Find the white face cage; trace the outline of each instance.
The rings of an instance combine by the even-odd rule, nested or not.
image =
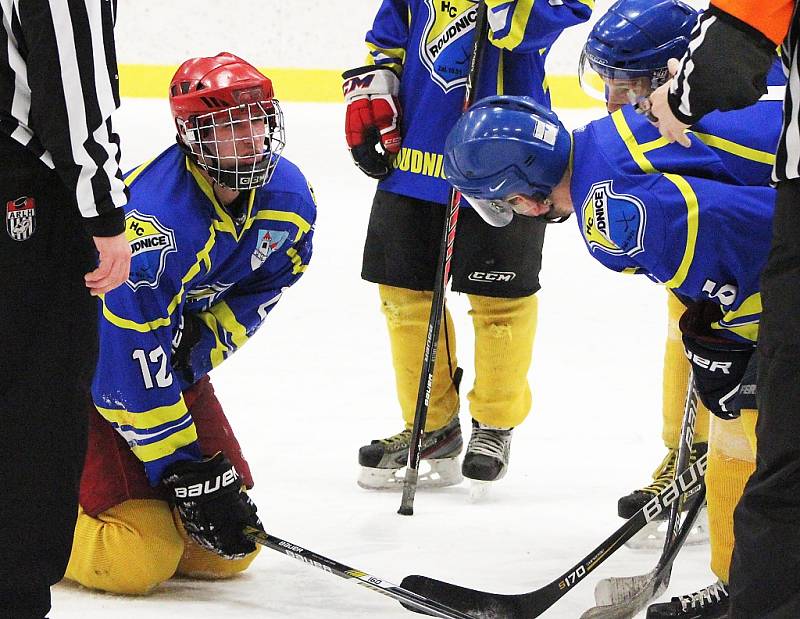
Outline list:
[[[243,191],[260,187],[268,183],[280,158],[285,142],[284,119],[278,100],[273,100],[248,103],[193,117],[187,122],[178,119],[179,130],[184,144],[191,153],[196,164],[208,173],[214,182],[233,190]]]

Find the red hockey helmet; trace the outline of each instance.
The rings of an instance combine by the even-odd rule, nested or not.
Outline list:
[[[231,189],[244,190],[260,187],[268,182],[276,166],[285,143],[283,115],[274,93],[271,80],[246,61],[230,53],[221,53],[213,57],[192,58],[183,63],[172,78],[169,89],[170,106],[178,133],[178,140],[195,163],[207,172],[215,182]]]

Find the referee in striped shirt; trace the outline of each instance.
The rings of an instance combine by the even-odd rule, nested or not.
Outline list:
[[[763,308],[759,338],[757,465],[736,510],[734,519],[735,547],[731,570],[729,619],[795,619],[800,617],[800,115],[800,64],[798,60],[798,40],[800,36],[800,13],[795,13],[797,0],[712,0],[711,6],[700,19],[685,57],[671,62],[672,81],[651,95],[651,109],[665,138],[690,146],[683,131],[710,110],[741,108],[755,102],[767,90],[765,80],[776,46],[781,45],[781,54],[789,77],[784,104],[784,124],[773,173],[777,194],[771,253],[760,282]]]
[[[119,137],[113,133],[110,116],[120,103],[113,32],[117,0],[0,0],[0,198],[5,230],[0,230],[0,509],[0,619],[42,619],[50,610],[50,587],[62,578],[70,553],[77,510],[77,493],[85,451],[89,384],[97,361],[97,297],[127,280],[131,253],[123,231],[126,192],[119,168]]]

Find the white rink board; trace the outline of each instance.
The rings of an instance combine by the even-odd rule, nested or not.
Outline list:
[[[363,36],[370,27],[380,4],[379,0],[347,0],[336,2],[322,2],[315,0],[227,0],[222,10],[219,0],[140,0],[134,2],[123,0],[119,2],[116,34],[119,63],[176,65],[189,57],[215,54],[223,50],[237,53],[257,66],[332,69],[345,69],[362,64],[366,56]],[[577,70],[579,54],[592,23],[613,3],[609,0],[596,0],[592,21],[570,28],[557,41],[548,59],[548,70],[554,74],[574,74]],[[689,0],[688,4],[699,7],[708,5],[704,0]]]
[[[472,587],[507,592],[528,591],[548,583],[579,560],[622,523],[616,516],[616,498],[645,483],[663,455],[660,437],[661,400],[660,377],[666,318],[665,292],[647,280],[608,272],[586,254],[574,221],[548,229],[543,268],[539,326],[530,378],[534,395],[534,412],[515,432],[510,470],[484,504],[469,504],[467,486],[417,493],[415,517],[398,517],[399,494],[365,492],[356,486],[358,447],[369,440],[400,430],[387,338],[375,286],[359,280],[361,251],[374,185],[351,164],[342,139],[343,107],[335,104],[286,104],[287,155],[305,171],[315,188],[320,207],[314,257],[308,272],[285,296],[254,340],[211,375],[220,399],[250,461],[256,482],[253,495],[266,528],[276,535],[397,584],[405,574],[422,573]],[[394,601],[265,549],[245,575],[228,582],[171,581],[144,599],[90,593],[65,583],[54,589],[53,619],[125,619],[372,618],[400,619],[413,617]],[[125,169],[170,145],[173,133],[166,100],[125,100],[116,121],[123,140]],[[543,616],[558,619],[574,619],[593,604],[593,585],[601,576],[643,574],[655,564],[656,554],[622,549]],[[685,550],[677,560],[670,595],[691,592],[712,583],[707,548]],[[454,316],[466,395],[472,380],[471,328],[464,297],[448,295]],[[467,399],[463,395],[462,428],[468,429]],[[574,127],[581,119],[574,112],[565,122]]]

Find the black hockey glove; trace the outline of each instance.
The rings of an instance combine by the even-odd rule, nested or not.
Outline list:
[[[387,177],[392,170],[392,159],[400,151],[401,143],[400,122],[401,114],[398,96],[399,88],[399,77],[388,67],[366,66],[343,72],[343,90],[346,106],[345,134],[350,153],[355,163],[364,173],[373,178],[380,179]]]
[[[242,480],[232,463],[219,451],[214,457],[199,461],[180,461],[169,467],[163,479],[163,484],[169,491],[177,508],[187,534],[199,545],[227,559],[238,559],[255,550],[255,545],[242,535],[243,528],[248,525],[261,529],[262,525],[256,514],[256,507],[242,487]]]
[[[755,348],[753,345],[733,341],[719,336],[709,326],[723,317],[719,306],[709,302],[702,302],[691,305],[682,316],[680,322],[685,352],[694,370],[694,379],[699,397],[710,412],[723,419],[734,419],[740,415],[739,393],[742,381]]]
[[[180,376],[187,384],[195,383],[194,374],[191,365],[191,353],[194,347],[200,341],[202,330],[202,322],[192,313],[185,312],[181,316],[172,340],[172,347],[171,366],[174,372]]]

